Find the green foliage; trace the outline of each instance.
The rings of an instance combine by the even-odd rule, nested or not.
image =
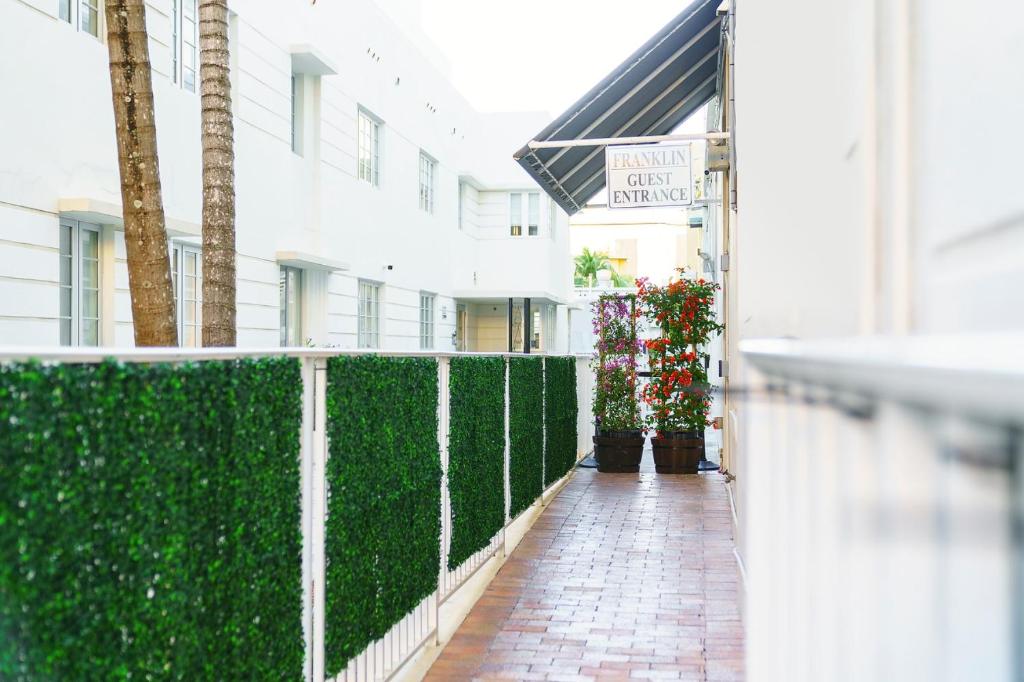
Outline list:
[[[103,680],[122,679],[238,680],[299,679],[303,674],[300,445],[302,385],[298,361],[285,358],[181,364],[16,364],[0,366],[0,597],[0,680]]]
[[[577,453],[577,407],[576,384],[576,360],[571,357],[546,357],[545,362],[544,384],[546,444],[545,455],[545,486],[550,485],[565,475],[575,466]]]
[[[334,676],[370,643],[379,638],[436,589],[440,558],[441,470],[438,440],[438,368],[434,358],[358,356],[332,358],[328,361],[327,416],[329,455],[326,472],[329,492],[325,547],[327,561],[325,650],[328,676]]]
[[[722,333],[725,327],[717,322],[714,307],[714,297],[721,285],[702,279],[683,278],[670,280],[666,286],[653,285],[643,280],[638,280],[640,305],[649,320],[661,326],[662,337],[646,341],[650,359],[651,377],[643,389],[643,398],[652,409],[647,422],[659,432],[688,431],[702,432],[709,423],[707,417],[712,404],[712,399],[706,364],[710,358],[707,347],[712,337]]]
[[[543,488],[543,359],[512,357],[509,362],[510,490],[511,495],[510,514],[513,519],[527,508],[541,495]]]
[[[581,253],[574,257],[574,285],[580,287],[596,287],[598,271],[609,270],[613,286],[623,288],[633,286],[633,281],[621,275],[614,269],[606,252],[591,251],[585,246]]]
[[[504,525],[504,431],[505,360],[500,357],[456,357],[451,360],[449,381],[450,399],[449,455],[448,484],[451,501],[452,533],[447,566],[453,569],[485,546]]]

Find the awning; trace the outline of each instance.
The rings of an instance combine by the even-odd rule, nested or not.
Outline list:
[[[665,135],[714,96],[717,86],[721,17],[716,13],[722,0],[696,0],[574,105],[535,137],[534,141]],[[605,185],[604,147],[575,147],[556,149],[531,149],[528,143],[513,156],[553,199],[571,215],[576,212]]]

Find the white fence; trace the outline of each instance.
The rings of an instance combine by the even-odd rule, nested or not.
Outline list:
[[[300,359],[303,385],[303,409],[301,453],[303,557],[303,624],[306,647],[305,677],[313,682],[326,680],[324,650],[325,594],[325,524],[327,508],[327,485],[325,474],[328,452],[326,432],[327,359],[334,356],[370,354],[409,357],[433,357],[438,360],[439,376],[438,438],[442,465],[442,526],[438,588],[377,641],[353,659],[333,680],[352,682],[388,679],[423,646],[437,641],[440,606],[497,553],[505,550],[505,530],[513,520],[509,515],[509,465],[508,362],[506,368],[504,480],[505,494],[505,524],[486,546],[453,570],[447,570],[448,549],[452,531],[450,502],[447,484],[449,411],[448,379],[450,359],[457,356],[511,356],[507,354],[402,352],[299,349],[236,350],[232,349],[134,349],[130,350],[86,349],[39,350],[38,348],[0,350],[0,362],[34,359],[46,362],[86,363],[114,359],[124,362],[177,362],[287,356]],[[590,452],[593,432],[590,406],[593,381],[586,357],[577,357],[578,440],[577,459]],[[535,504],[544,504],[565,479],[547,488]]]
[[[760,372],[742,407],[743,496],[739,499],[747,582],[748,679],[806,681],[898,680],[902,682],[1007,681],[1024,679],[1024,561],[1022,557],[1022,427],[1024,423],[1024,337],[801,342],[745,342],[740,350]]]

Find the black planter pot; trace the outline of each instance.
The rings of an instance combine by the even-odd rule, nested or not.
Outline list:
[[[699,462],[704,458],[705,450],[704,433],[696,431],[660,433],[651,439],[656,472],[667,474],[694,474],[698,473]]]
[[[644,437],[640,429],[632,431],[600,431],[593,437],[595,457],[598,471],[606,473],[638,473],[644,445]]]

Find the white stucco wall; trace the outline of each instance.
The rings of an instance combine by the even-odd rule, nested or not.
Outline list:
[[[472,109],[446,79],[436,55],[426,56],[410,22],[400,27],[371,0],[316,4],[252,0],[231,4],[237,41],[233,46],[237,212],[239,345],[272,346],[279,342],[278,250],[304,251],[349,264],[349,270],[329,275],[325,296],[306,311],[314,342],[355,346],[357,279],[364,278],[385,284],[382,326],[385,348],[418,348],[418,296],[421,291],[437,294],[437,348],[449,348],[455,320],[453,293],[485,289],[516,297],[524,291],[546,291],[563,298],[568,295],[568,242],[565,228],[558,238],[511,239],[505,226],[508,189],[537,189],[510,155],[544,123],[537,114],[482,115]],[[11,0],[0,5],[0,25],[5,26],[0,82],[7,103],[0,115],[0,344],[52,345],[58,343],[58,225],[62,200],[81,199],[118,208],[120,200],[105,44],[57,19],[57,2]],[[201,221],[199,96],[171,83],[170,0],[147,2],[163,196],[171,237],[196,236]],[[103,282],[103,345],[127,345],[133,341],[124,246],[115,210],[88,218],[107,227],[112,245]],[[303,78],[303,155],[291,152],[291,46],[310,45],[336,69],[338,75]],[[380,187],[373,187],[356,176],[356,121],[360,106],[384,121]],[[438,161],[434,213],[428,214],[418,207],[418,162],[420,149]],[[463,230],[459,225],[459,177],[471,179],[463,198]],[[548,216],[546,196],[541,205],[542,220]]]

